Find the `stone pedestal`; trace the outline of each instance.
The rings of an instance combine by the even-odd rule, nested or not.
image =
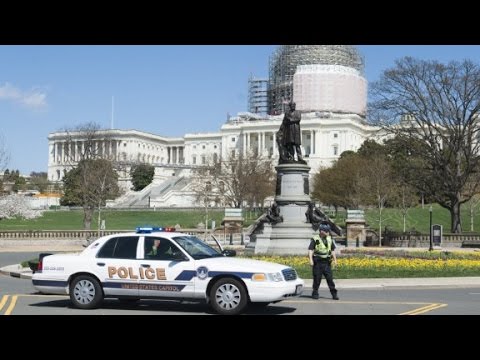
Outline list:
[[[366,240],[365,220],[355,219],[346,219],[345,223],[346,223],[347,232],[346,237],[349,246],[353,246],[356,242],[357,236],[359,239],[359,244],[362,246]]]
[[[279,208],[280,214],[283,218],[283,222],[272,225],[266,223],[262,233],[255,234],[255,240],[250,242],[246,247],[246,253],[285,255],[307,255],[309,242],[314,234],[311,224],[306,222],[306,218],[305,214],[311,201],[309,193],[309,176],[310,166],[298,163],[291,163],[289,164],[281,164],[276,167],[277,173],[277,183],[275,200]]]

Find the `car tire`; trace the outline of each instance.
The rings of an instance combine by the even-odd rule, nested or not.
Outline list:
[[[83,309],[92,309],[96,308],[100,305],[103,300],[103,292],[100,284],[96,278],[92,276],[86,275],[82,275],[75,278],[71,281],[70,288],[70,297],[71,301],[75,307]]]
[[[245,308],[247,304],[247,292],[243,283],[237,279],[231,278],[222,278],[215,282],[212,287],[210,294],[210,304],[215,312],[222,315],[235,315],[241,313]]]

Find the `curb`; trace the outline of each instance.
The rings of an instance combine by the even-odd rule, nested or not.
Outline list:
[[[26,279],[31,279],[33,274],[31,270],[27,268],[23,268],[22,270],[18,271],[12,271],[7,268],[9,268],[17,265],[10,265],[12,266],[7,266],[3,268],[0,268],[0,273],[4,275],[10,276],[15,278]]]

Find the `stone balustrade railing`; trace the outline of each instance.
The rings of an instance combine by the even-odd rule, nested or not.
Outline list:
[[[36,239],[51,240],[60,239],[65,240],[70,239],[75,240],[79,239],[83,239],[98,238],[96,237],[107,235],[124,232],[129,232],[127,231],[118,230],[114,231],[106,231],[104,230],[99,232],[95,230],[78,230],[74,231],[52,230],[24,231],[0,231],[0,239]]]
[[[133,230],[104,230],[99,232],[96,230],[46,230],[24,231],[0,230],[0,246],[21,245],[33,245],[38,240],[57,242],[60,244],[60,241],[75,244],[83,244],[87,240],[93,240],[102,236],[128,232]],[[238,244],[242,243],[244,239],[241,233],[229,235],[227,235],[222,231],[214,232],[214,236],[224,245],[233,244]],[[214,243],[213,239],[210,235],[212,230],[196,229],[180,229],[181,232],[197,236],[201,239],[205,240],[209,243]]]
[[[414,235],[410,235],[399,235],[390,237],[386,237],[383,242],[385,246],[400,247],[428,247],[430,242],[430,238],[428,234]],[[443,234],[442,247],[467,247],[476,245],[480,247],[480,234],[472,235],[474,234]]]

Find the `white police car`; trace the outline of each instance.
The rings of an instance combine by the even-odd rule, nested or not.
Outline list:
[[[33,286],[42,293],[55,294],[69,294],[72,302],[76,307],[86,309],[98,307],[105,297],[118,298],[123,301],[136,301],[142,298],[157,298],[207,301],[218,314],[239,314],[249,303],[265,305],[299,295],[303,292],[304,281],[298,277],[295,269],[279,264],[242,258],[227,257],[228,250],[220,252],[194,236],[162,228],[137,228],[137,232],[119,234],[104,236],[93,242],[81,253],[73,254],[57,254],[44,257],[32,278]]]

